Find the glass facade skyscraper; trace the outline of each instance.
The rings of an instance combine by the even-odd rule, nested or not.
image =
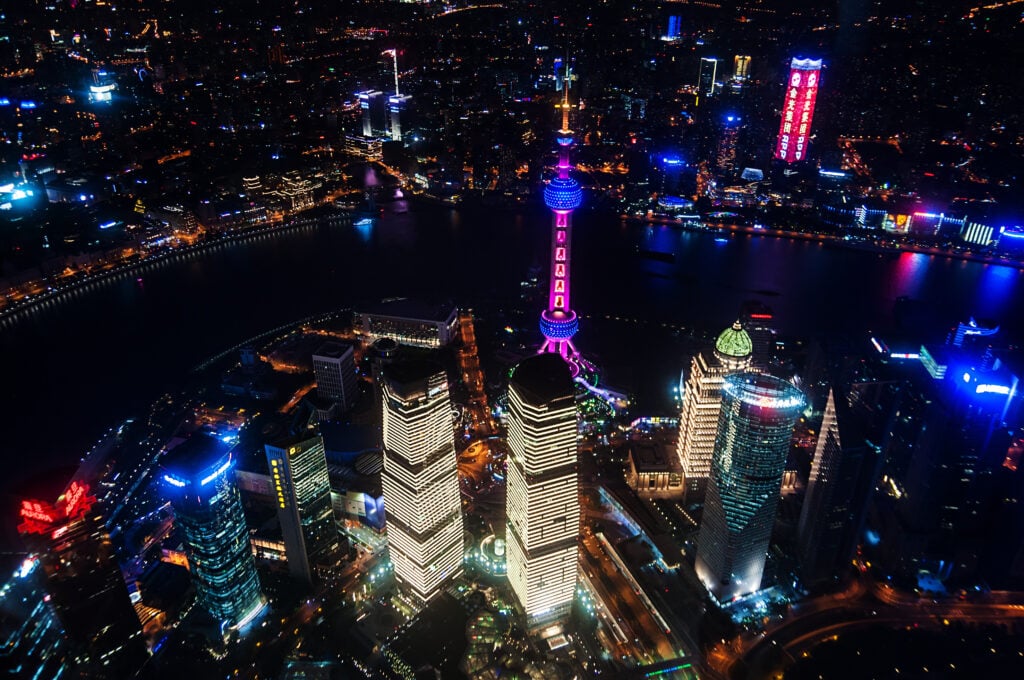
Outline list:
[[[200,604],[222,625],[240,628],[260,613],[264,603],[240,496],[235,483],[233,470],[234,460],[230,447],[212,435],[197,433],[169,452],[161,459],[162,481],[175,513],[175,522],[184,535],[189,566]]]
[[[578,538],[580,518],[577,448],[577,413],[574,384],[569,367],[557,354],[543,354],[523,360],[514,370],[510,379],[508,399],[508,448],[506,517],[507,577],[531,627],[563,620],[570,612],[576,587]]]
[[[803,394],[792,385],[776,377],[752,373],[740,373],[726,377],[723,384],[721,411],[703,517],[699,531],[696,562],[696,573],[712,595],[721,603],[755,591],[760,587],[780,493],[781,483],[794,426],[804,404]]]
[[[127,586],[95,496],[91,495],[89,482],[75,479],[55,503],[23,500],[20,509],[22,520],[19,531],[27,548],[38,557],[49,603],[64,629],[69,645],[68,663],[89,677],[110,678],[126,677],[135,673],[147,657],[139,619],[130,600]]]
[[[47,596],[38,558],[34,555],[26,558],[6,581],[0,585],[0,675],[11,677],[56,678],[63,673],[68,651],[63,629],[55,614]]]
[[[834,388],[829,391],[812,465],[806,494],[798,523],[797,544],[802,579],[809,585],[834,577],[843,564],[849,564],[865,521],[867,505],[876,482],[882,461],[880,448],[869,441],[842,396],[836,399]]]
[[[323,441],[320,436],[300,435],[273,445],[264,445],[276,497],[290,574],[310,584],[316,572],[322,572],[336,565],[340,559],[340,540],[333,513],[330,483]]]
[[[425,361],[407,361],[385,366],[382,379],[384,464],[382,481],[390,555],[397,580],[406,592],[421,602],[426,602],[441,592],[443,587],[461,573],[464,548],[463,522],[454,439],[454,431],[446,371],[441,366]]]

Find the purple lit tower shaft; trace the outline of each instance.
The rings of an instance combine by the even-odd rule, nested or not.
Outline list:
[[[545,339],[538,352],[559,354],[569,365],[574,377],[579,374],[579,354],[571,340],[578,329],[578,319],[570,304],[570,278],[572,223],[572,212],[581,204],[582,193],[579,185],[569,174],[571,168],[570,151],[574,141],[569,125],[569,115],[570,105],[568,99],[570,79],[567,66],[565,81],[561,128],[558,132],[559,155],[558,174],[546,187],[544,193],[545,203],[553,212],[549,301],[547,309],[541,313],[540,328]]]

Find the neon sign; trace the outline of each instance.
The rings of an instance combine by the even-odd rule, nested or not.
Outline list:
[[[808,142],[822,63],[821,59],[815,60],[794,58],[791,62],[791,67],[774,157],[789,163],[802,160],[806,157]]]
[[[71,517],[81,510],[86,510],[91,504],[91,499],[86,496],[89,490],[89,485],[73,480],[65,494],[65,517]]]
[[[211,473],[201,480],[200,485],[204,486],[213,481],[220,476],[230,468],[233,460],[229,459]]]
[[[803,404],[804,400],[801,394],[784,395],[776,396],[764,394],[757,394],[745,389],[746,385],[733,383],[727,381],[724,386],[724,390],[747,405],[770,409],[784,409],[796,407]]]
[[[1011,391],[1010,386],[991,384],[981,384],[976,387],[975,394],[985,394],[987,393],[1003,395],[1009,395]]]
[[[37,501],[23,500],[20,510],[20,516],[27,520],[33,520],[41,522],[52,523],[54,518],[51,512],[52,508],[47,504]]]
[[[182,488],[186,486],[186,482],[169,475],[164,474],[163,476],[163,480],[175,487]]]

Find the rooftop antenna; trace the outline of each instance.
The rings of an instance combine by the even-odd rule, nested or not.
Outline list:
[[[560,131],[567,134],[571,132],[569,125],[569,114],[571,107],[569,100],[569,90],[571,83],[571,60],[567,53],[564,76],[563,97],[563,101],[560,105],[562,109],[562,122]]]

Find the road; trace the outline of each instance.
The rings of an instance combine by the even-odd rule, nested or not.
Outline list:
[[[879,583],[861,572],[843,591],[793,606],[786,616],[760,632],[746,632],[711,649],[707,654],[706,663],[711,675],[724,678],[742,677],[744,669],[763,669],[769,658],[780,651],[793,658],[840,633],[875,625],[900,627],[910,625],[941,627],[956,622],[974,623],[1019,621],[1024,623],[1024,593],[1001,593],[984,601],[964,601],[957,599],[934,600],[899,591],[887,583]]]
[[[458,360],[463,381],[469,393],[470,400],[467,406],[472,418],[471,428],[473,435],[485,437],[495,433],[495,426],[491,419],[485,388],[485,379],[480,364],[472,314],[468,312],[460,312],[459,322],[462,345],[458,352]]]
[[[632,656],[638,663],[647,664],[675,658],[679,655],[677,651],[679,647],[668,633],[659,626],[638,595],[619,572],[589,528],[583,534],[581,551],[582,565],[609,615],[614,618],[618,626],[625,634],[627,641],[619,646],[620,653]]]

